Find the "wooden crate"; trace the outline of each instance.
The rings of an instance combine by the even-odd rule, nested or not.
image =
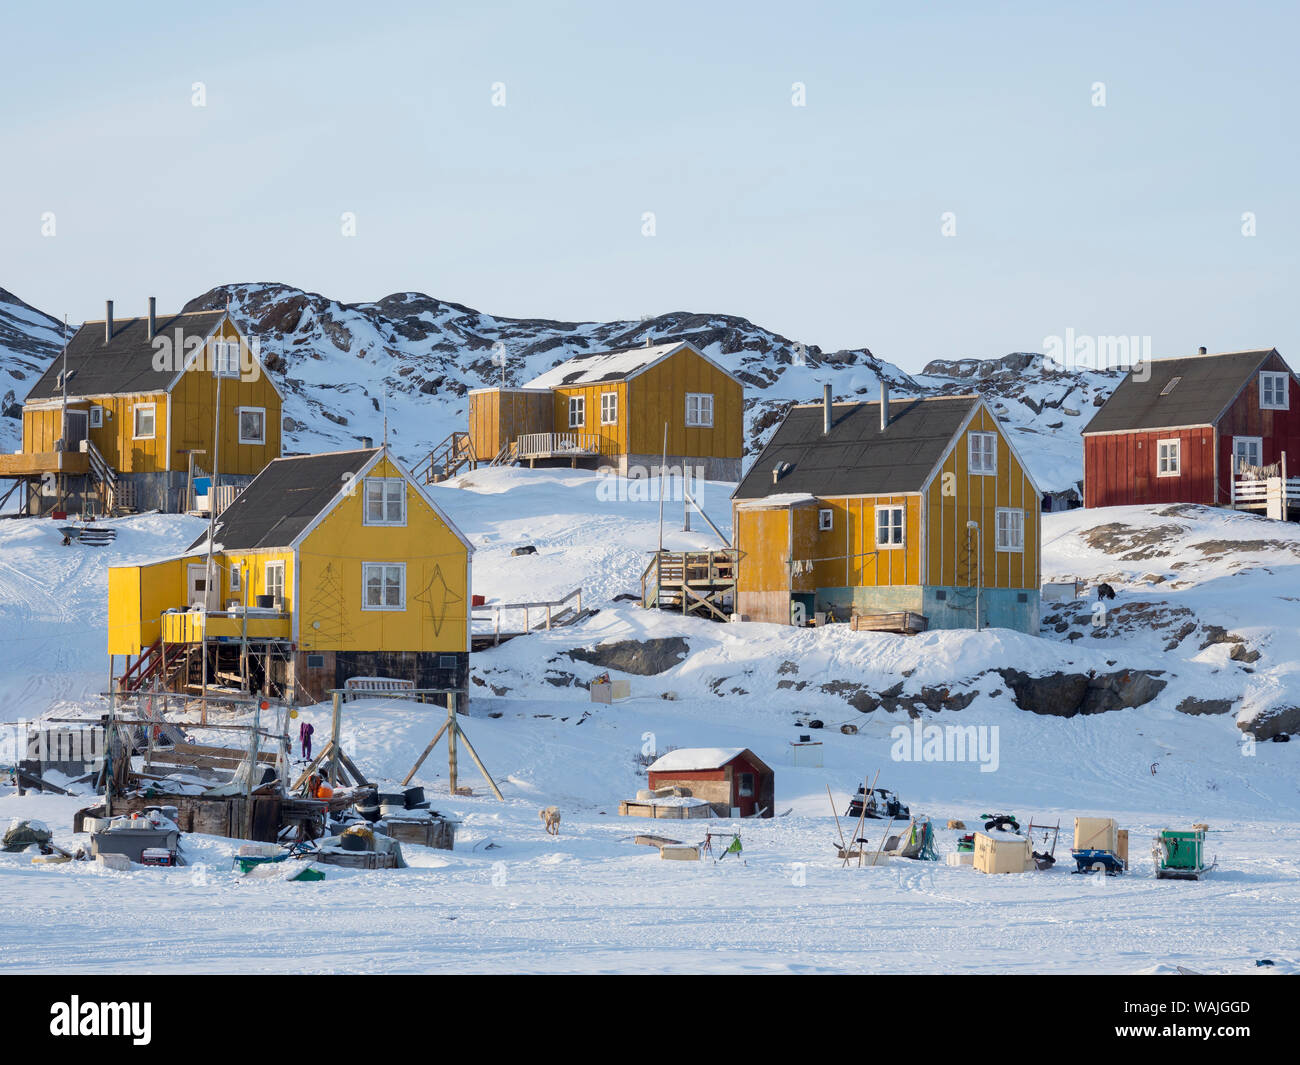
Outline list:
[[[425,820],[414,820],[392,819],[385,821],[387,835],[401,842],[421,845],[439,849],[454,850],[455,822],[442,818]]]
[[[312,857],[314,862],[343,867],[369,870],[390,869],[398,868],[397,855],[378,852],[360,851],[322,850]]]
[[[980,832],[976,832],[972,866],[978,871],[990,874],[1023,873],[1035,869],[1029,839],[1021,837],[993,837]]]
[[[856,614],[851,619],[850,624],[852,631],[864,631],[887,632],[906,634],[915,634],[926,631],[928,627],[928,617],[912,611],[896,612],[875,614]]]

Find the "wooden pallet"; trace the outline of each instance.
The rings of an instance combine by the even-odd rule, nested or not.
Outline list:
[[[926,631],[928,627],[928,617],[911,611],[901,611],[888,613],[855,615],[851,620],[850,626],[853,631],[866,631],[898,633],[911,635]]]

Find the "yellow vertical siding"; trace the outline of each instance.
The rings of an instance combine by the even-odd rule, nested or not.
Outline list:
[[[974,519],[979,525],[982,539],[983,582],[988,588],[1038,588],[1040,579],[1040,539],[1041,505],[1029,477],[1013,455],[1000,424],[982,407],[945,457],[926,492],[927,584],[946,586],[973,586],[978,578],[972,535],[968,541],[967,522]],[[969,432],[995,432],[998,437],[997,475],[982,475],[969,472]],[[998,551],[996,545],[996,513],[999,506],[1022,511],[1024,551]]]
[[[630,453],[656,455],[662,452],[665,421],[669,427],[668,454],[739,459],[743,454],[743,386],[691,350],[683,350],[627,382],[632,414],[627,448]],[[714,396],[714,423],[712,427],[688,427],[685,423],[687,393],[708,393]]]
[[[470,597],[467,549],[418,491],[408,484],[405,527],[368,526],[363,523],[363,491],[344,499],[306,538],[297,552],[300,572],[298,643],[303,650],[467,652]],[[364,610],[362,568],[365,561],[406,563],[406,602],[403,611]],[[366,476],[398,477],[402,475],[385,459]]]
[[[576,433],[597,437],[599,454],[611,456],[626,454],[628,450],[628,430],[630,415],[628,407],[628,386],[625,380],[588,385],[558,387],[553,390],[554,431],[558,433]],[[601,424],[601,396],[605,393],[617,394],[617,421],[613,424]],[[570,426],[569,401],[573,396],[585,398],[585,423],[580,426]]]

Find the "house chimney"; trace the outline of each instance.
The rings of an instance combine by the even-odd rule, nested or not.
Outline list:
[[[830,383],[825,383],[823,387],[823,435],[829,435],[832,425],[832,387]]]
[[[645,345],[647,348],[653,345],[653,334],[648,332],[645,339]]]
[[[105,334],[105,343],[111,342],[113,334],[113,300],[106,300],[106,307]]]
[[[889,403],[889,389],[888,384],[882,376],[879,380],[880,386],[880,427],[882,433],[886,430],[890,420]]]
[[[147,338],[150,342],[154,339],[156,332],[156,297],[150,296],[148,302],[148,329]]]
[[[367,436],[361,437],[361,441],[363,449],[371,449],[373,446],[373,438]]]
[[[1198,355],[1207,355],[1207,347],[1201,346],[1198,350]]]

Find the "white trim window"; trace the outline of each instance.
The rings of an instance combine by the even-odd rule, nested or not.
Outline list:
[[[1258,467],[1262,465],[1262,437],[1240,436],[1233,436],[1233,442],[1234,472],[1240,472],[1243,466]]]
[[[601,425],[616,425],[618,420],[618,392],[603,392],[600,396]]]
[[[585,401],[585,396],[569,396],[569,417],[568,424],[569,428],[580,428],[586,426]]]
[[[212,340],[212,359],[213,371],[215,375],[228,378],[240,376],[240,345],[238,341],[220,340]]]
[[[1285,373],[1273,372],[1260,372],[1259,379],[1260,398],[1259,403],[1261,409],[1270,410],[1289,410],[1289,375]]]
[[[404,611],[406,607],[405,586],[405,563],[376,562],[363,564],[363,609],[368,610],[393,611]]]
[[[261,407],[236,407],[238,427],[238,439],[240,444],[247,444],[264,445],[266,441],[266,409]]]
[[[1024,552],[1024,511],[1012,508],[996,508],[996,550],[1000,552]]]
[[[1181,475],[1181,441],[1176,438],[1157,440],[1157,471],[1158,477],[1177,477]]]
[[[714,395],[709,393],[687,393],[685,397],[685,422],[688,427],[714,427]]]
[[[406,526],[406,481],[402,478],[378,477],[367,477],[364,481],[364,510],[363,523],[367,525],[388,526]]]
[[[230,594],[234,597],[242,596],[242,571],[240,563],[229,566],[229,577],[228,582]]]
[[[997,434],[992,432],[977,432],[973,431],[968,434],[968,466],[970,474],[981,475],[995,475],[997,471]]]
[[[274,597],[278,601],[283,602],[285,597],[285,561],[267,561],[264,568],[264,594]]]
[[[833,529],[833,510],[828,508],[819,509],[818,520],[818,525],[819,531],[829,531]]]
[[[140,403],[133,406],[133,439],[142,440],[150,440],[155,438],[156,432],[156,405],[152,403]]]
[[[89,424],[90,428],[102,428],[103,424],[104,410],[103,406],[93,405],[89,409]]]
[[[905,534],[905,508],[900,505],[880,505],[875,507],[876,527],[876,547],[884,549],[896,549],[904,546]]]

